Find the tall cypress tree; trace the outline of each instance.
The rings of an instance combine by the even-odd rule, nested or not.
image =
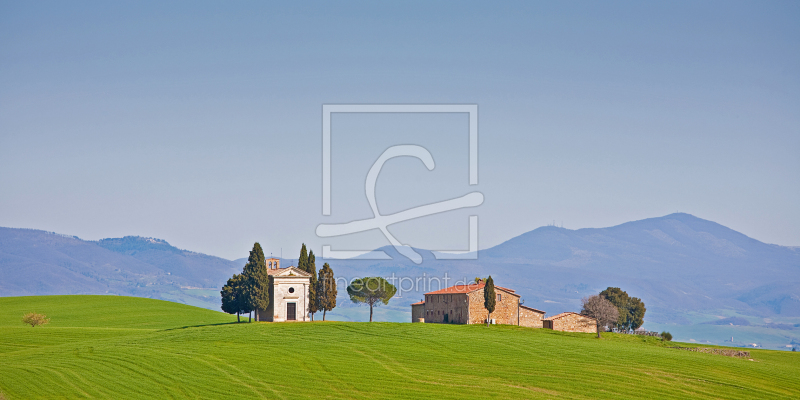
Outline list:
[[[315,263],[315,256],[312,249],[309,253],[306,271],[311,275],[309,290],[309,311],[311,315],[311,320],[314,321],[314,314],[319,310],[317,302],[317,273]]]
[[[493,280],[490,275],[485,281],[484,294],[484,306],[488,312],[487,321],[487,328],[489,325],[491,313],[495,310],[496,302],[496,297]]]
[[[323,321],[325,321],[326,313],[336,307],[336,298],[338,294],[334,274],[328,263],[325,263],[319,271],[319,278],[317,282],[317,299],[317,310],[323,310]]]
[[[257,309],[266,310],[269,304],[269,279],[266,267],[266,262],[264,254],[260,244],[256,241],[245,266],[242,273],[244,280],[246,309],[249,314],[249,321],[251,321],[252,311]]]
[[[299,270],[307,271],[308,257],[307,249],[305,244],[303,242],[301,249],[300,255],[298,261],[297,268],[301,269]]]

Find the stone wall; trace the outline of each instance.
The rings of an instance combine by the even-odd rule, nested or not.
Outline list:
[[[468,308],[469,306],[467,294],[461,293],[454,293],[452,294],[430,294],[426,296],[424,307],[424,317],[426,323],[452,323],[463,324],[468,323]]]
[[[543,321],[545,313],[541,312],[525,307],[520,306],[520,310],[519,325],[524,327],[541,328],[543,327]]]
[[[735,357],[750,358],[750,351],[744,351],[731,349],[711,348],[680,347],[671,347],[671,348],[690,351],[722,355],[731,357]]]
[[[500,301],[496,301],[495,309],[491,316],[497,324],[501,324],[518,325],[518,312],[519,296],[502,290],[495,287],[495,293],[501,295]],[[484,288],[469,293],[469,307],[468,324],[479,324],[486,323],[488,313],[484,306]]]
[[[597,333],[596,321],[592,318],[575,313],[565,313],[565,315],[555,318],[548,319],[549,323],[545,323],[545,327],[555,330],[569,332],[574,332]]]

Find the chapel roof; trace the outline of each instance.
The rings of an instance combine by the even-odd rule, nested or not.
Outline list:
[[[291,267],[272,269],[267,269],[268,275],[273,276],[290,276],[291,273],[295,276],[306,277],[310,277],[310,274],[293,266],[289,266]]]

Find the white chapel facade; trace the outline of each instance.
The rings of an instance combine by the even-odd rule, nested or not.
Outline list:
[[[267,310],[255,310],[255,321],[281,322],[286,321],[308,321],[309,295],[311,275],[293,266],[285,268],[280,268],[280,259],[274,258],[267,258],[266,263],[269,279],[269,293],[270,301]]]

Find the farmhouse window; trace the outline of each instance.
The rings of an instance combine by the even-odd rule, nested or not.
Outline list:
[[[502,297],[501,294],[497,294],[497,301],[502,301]]]

